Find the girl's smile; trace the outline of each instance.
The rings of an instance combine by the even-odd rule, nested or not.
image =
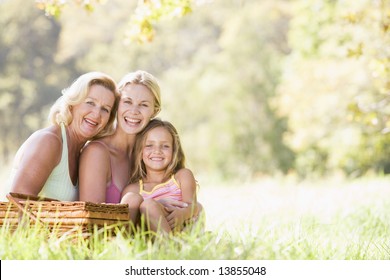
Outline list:
[[[163,127],[156,127],[148,132],[145,141],[143,151],[143,160],[147,168],[160,170],[164,169],[168,166],[172,159],[173,149],[173,139],[170,133]]]

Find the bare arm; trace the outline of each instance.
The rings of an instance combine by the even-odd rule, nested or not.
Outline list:
[[[170,198],[163,198],[158,200],[158,202],[162,204],[166,209],[166,210],[170,212],[174,210],[174,209],[178,207],[183,208],[188,207],[188,204],[184,202],[180,201]]]
[[[58,165],[61,159],[62,147],[62,140],[53,132],[46,130],[42,130],[35,133],[27,139],[18,152],[15,159],[14,169],[16,167],[16,173],[11,185],[11,191],[21,193],[33,195],[37,196],[39,194],[54,168]]]
[[[87,201],[95,203],[102,203],[106,202],[106,193],[107,183],[110,178],[111,171],[110,158],[110,154],[106,147],[102,144],[97,142],[90,142],[83,150],[81,154],[79,166],[79,181],[80,201]]]
[[[194,177],[192,172],[188,169],[185,168],[178,171],[175,176],[177,180],[181,187],[182,193],[182,198],[184,203],[188,204],[188,207],[182,208],[177,208],[172,211],[167,217],[168,222],[172,228],[173,227],[182,225],[185,221],[193,217],[196,212],[197,203],[196,192],[196,181]]]
[[[129,193],[134,193],[139,194],[139,184],[137,183],[134,183],[127,185],[123,190],[121,194],[122,202],[124,198],[125,196],[126,198],[126,194]]]

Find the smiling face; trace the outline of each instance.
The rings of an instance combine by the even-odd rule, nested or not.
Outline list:
[[[128,134],[137,134],[149,123],[150,119],[154,116],[155,112],[155,107],[153,94],[151,92],[146,86],[139,84],[128,84],[122,89],[121,94],[121,98],[118,109],[118,125]]]
[[[162,127],[157,127],[152,129],[147,133],[142,152],[142,159],[148,171],[149,170],[160,171],[164,171],[172,161],[173,153],[173,138],[166,128]]]
[[[101,85],[96,84],[91,86],[89,91],[84,101],[77,105],[72,108],[73,115],[72,126],[77,130],[81,137],[88,139],[90,139],[97,135],[107,124],[110,117],[111,111],[114,105],[115,99],[114,93],[112,91]]]

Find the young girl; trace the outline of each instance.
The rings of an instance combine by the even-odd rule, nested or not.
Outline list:
[[[122,191],[122,197],[129,193],[138,193],[142,195],[144,199],[140,207],[141,214],[145,217],[146,225],[148,229],[154,232],[162,231],[168,233],[174,231],[183,229],[187,221],[197,216],[201,206],[197,204],[196,191],[197,184],[195,178],[190,170],[185,168],[185,158],[177,131],[171,123],[157,119],[153,119],[137,137],[134,148],[135,164],[129,185]],[[173,199],[184,202],[187,207],[176,207],[168,206],[165,202]]]

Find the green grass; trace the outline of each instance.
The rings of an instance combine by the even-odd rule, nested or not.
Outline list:
[[[66,260],[70,259],[83,260],[87,259],[102,260],[128,259],[147,260],[175,260],[180,259],[193,260],[249,260],[253,259],[278,260],[390,260],[390,185],[387,177],[349,181],[290,182],[285,180],[264,181],[237,186],[201,186],[200,200],[206,209],[206,231],[195,230],[168,238],[157,237],[152,242],[143,232],[131,237],[121,231],[114,237],[105,235],[103,231],[95,231],[90,238],[83,238],[79,235],[58,237],[37,227],[32,229],[19,228],[13,234],[5,227],[0,228],[0,259],[57,259]]]

